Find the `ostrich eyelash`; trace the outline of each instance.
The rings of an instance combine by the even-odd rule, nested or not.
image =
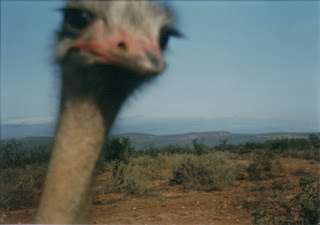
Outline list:
[[[162,50],[164,50],[166,47],[168,43],[169,39],[171,36],[178,37],[182,37],[183,35],[176,29],[170,26],[165,26],[161,28],[159,40],[159,45]]]

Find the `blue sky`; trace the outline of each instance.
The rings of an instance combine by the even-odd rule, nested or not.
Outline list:
[[[171,39],[166,56],[168,67],[165,73],[150,85],[140,90],[128,100],[116,122],[115,132],[145,132],[157,134],[223,130],[241,133],[272,132],[282,131],[295,132],[310,132],[320,131],[320,3],[316,1],[193,1],[172,1],[171,3],[178,15],[178,26],[185,35],[185,39]],[[54,123],[58,109],[59,95],[59,76],[51,62],[56,31],[61,21],[61,14],[56,9],[64,5],[64,1],[1,1],[1,125]],[[6,132],[2,127],[2,134]]]

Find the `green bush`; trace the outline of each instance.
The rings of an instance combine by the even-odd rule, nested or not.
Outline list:
[[[138,151],[135,153],[140,153],[136,155],[139,156],[144,155],[151,156],[153,158],[157,158],[159,154],[163,152],[161,149],[157,148],[156,149],[153,145],[149,145],[147,149],[143,151]]]
[[[51,156],[51,151],[47,149],[47,148],[43,146],[38,146],[40,147],[36,147],[30,150],[27,158],[26,159],[28,165],[38,164],[44,164],[42,163],[48,164]]]
[[[0,169],[14,168],[19,167],[24,167],[27,165],[40,164],[44,163],[48,163],[48,162],[50,158],[50,152],[46,147],[40,146],[27,151],[22,145],[21,141],[15,140],[16,139],[12,139],[8,141],[3,141],[1,142],[0,161]]]
[[[215,149],[219,151],[229,151],[235,153],[239,153],[240,155],[254,153],[254,152],[263,150],[264,151],[268,150],[270,152],[278,154],[282,154],[287,155],[291,151],[296,151],[300,152],[299,154],[299,158],[311,159],[312,157],[316,157],[316,161],[320,161],[320,138],[319,134],[312,134],[307,138],[283,138],[271,140],[268,140],[262,143],[254,142],[248,142],[244,144],[235,145],[227,143],[229,141],[226,139],[220,141],[220,144],[215,146]]]
[[[251,213],[253,217],[253,224],[297,224],[302,225],[306,224],[314,225],[319,224],[319,217],[320,213],[319,211],[320,199],[319,190],[320,192],[319,175],[310,175],[301,177],[299,183],[300,190],[292,199],[287,197],[291,195],[288,191],[291,185],[290,183],[286,184],[280,189],[275,189],[273,195],[265,197],[269,200],[264,201],[255,208]]]
[[[257,151],[253,156],[253,158],[247,169],[248,175],[250,180],[266,180],[272,178],[274,178],[274,171],[272,170],[273,164],[275,157],[275,155],[267,151]]]
[[[169,145],[166,146],[162,148],[160,148],[160,153],[165,154],[171,155],[176,154],[194,154],[195,150],[190,147],[186,146],[182,146],[169,144]]]
[[[22,143],[14,139],[7,141],[1,141],[0,163],[0,165],[1,169],[12,168],[18,167],[18,166],[22,167],[26,165],[27,152],[22,147]]]
[[[309,134],[309,138],[312,148],[318,150],[320,149],[320,137],[315,134],[311,134],[310,136]]]
[[[299,185],[301,189],[301,192],[296,195],[292,200],[294,206],[298,208],[300,220],[306,223],[313,224],[319,224],[319,218],[320,214],[319,210],[320,202],[320,190],[319,175],[308,175],[310,176],[300,177]]]
[[[204,138],[202,138],[200,142],[196,139],[193,139],[192,144],[193,142],[193,147],[195,150],[196,154],[200,156],[201,155],[205,153],[206,151],[206,147],[204,143]]]
[[[118,161],[127,164],[129,163],[132,155],[135,150],[133,146],[132,147],[131,142],[129,137],[124,137],[120,138],[118,137],[114,137],[108,140],[103,148],[102,153],[106,161]]]

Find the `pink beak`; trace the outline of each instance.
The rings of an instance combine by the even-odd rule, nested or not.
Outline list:
[[[94,23],[93,28],[96,35],[96,40],[79,40],[74,43],[74,47],[86,52],[94,54],[96,57],[96,62],[99,63],[109,64],[122,66],[140,73],[143,74],[154,74],[162,72],[166,66],[158,43],[147,37],[139,37],[132,35],[124,30],[120,30],[116,37],[110,38],[103,32],[103,26],[98,23]]]

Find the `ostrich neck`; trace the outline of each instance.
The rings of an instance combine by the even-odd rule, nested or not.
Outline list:
[[[105,138],[120,107],[126,95],[116,98],[109,95],[115,91],[110,89],[98,90],[94,87],[89,89],[87,85],[92,86],[86,79],[81,79],[82,75],[73,83],[69,83],[68,74],[64,74],[62,93],[62,101],[60,115],[53,150],[43,194],[41,200],[36,220],[37,223],[58,223],[62,224],[81,223],[89,223],[92,197],[91,188],[93,180],[93,171]]]

